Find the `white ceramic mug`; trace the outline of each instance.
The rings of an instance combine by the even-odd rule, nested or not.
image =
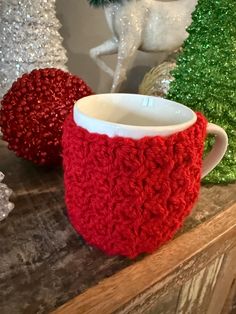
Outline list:
[[[92,133],[105,134],[111,137],[118,136],[139,139],[148,136],[160,136],[165,137],[184,130],[188,128],[196,122],[197,118],[196,114],[189,108],[176,102],[157,97],[131,94],[102,94],[98,95],[92,95],[81,99],[74,104],[74,120],[77,125],[83,127]],[[220,127],[212,123],[208,123],[207,130],[207,134],[211,134],[215,136],[215,143],[212,149],[203,161],[202,177],[206,176],[222,159],[227,149],[228,139],[226,132]]]

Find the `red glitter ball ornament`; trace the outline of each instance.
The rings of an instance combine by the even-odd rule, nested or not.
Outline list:
[[[15,82],[3,98],[1,102],[0,119],[0,125],[4,140],[8,142],[8,147],[15,152],[17,156],[22,157],[37,164],[46,165],[52,165],[60,163],[61,159],[61,143],[63,122],[71,111],[75,101],[81,98],[92,94],[91,89],[80,78],[62,70],[53,68],[46,68],[31,71],[31,73],[25,74]]]

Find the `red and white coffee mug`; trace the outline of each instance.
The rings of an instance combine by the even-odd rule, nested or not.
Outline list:
[[[203,115],[197,114],[182,104],[156,97],[128,94],[102,94],[89,96],[81,99],[75,104],[73,115],[68,118],[64,125],[63,146],[64,171],[66,199],[70,220],[75,228],[85,239],[89,243],[98,247],[107,253],[112,255],[117,254],[132,257],[145,252],[151,252],[171,238],[180,227],[192,208],[198,196],[200,185],[200,179],[209,173],[220,161],[226,152],[228,141],[227,135],[223,129],[216,125],[207,122]],[[211,151],[202,162],[205,134],[212,134],[216,136],[215,143]]]

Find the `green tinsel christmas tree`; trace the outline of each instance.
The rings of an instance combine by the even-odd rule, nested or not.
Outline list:
[[[176,69],[172,73],[175,79],[170,86],[170,88],[167,98],[180,102],[190,107],[196,111],[201,111],[208,119],[208,121],[219,125],[224,128],[228,135],[229,139],[229,146],[226,155],[220,164],[205,178],[205,182],[212,183],[221,183],[232,182],[236,180],[236,0],[199,0],[195,11],[193,14],[193,20],[192,25],[188,28],[189,36],[185,42],[183,47],[183,51],[178,60]],[[206,150],[209,150],[212,141],[207,140]]]
[[[113,3],[122,3],[122,0],[88,0],[90,5],[97,7],[103,7]]]

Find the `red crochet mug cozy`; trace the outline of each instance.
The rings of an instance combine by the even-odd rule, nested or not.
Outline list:
[[[145,137],[138,140],[127,138],[117,137],[111,138],[106,135],[91,133],[75,124],[71,114],[64,123],[63,146],[65,195],[70,221],[79,234],[90,244],[99,248],[110,255],[121,255],[133,258],[142,253],[151,253],[161,245],[172,238],[175,233],[182,225],[186,217],[190,212],[199,194],[204,143],[206,132],[207,122],[204,116],[198,113],[196,123],[187,129],[167,137],[156,136],[152,137]]]

